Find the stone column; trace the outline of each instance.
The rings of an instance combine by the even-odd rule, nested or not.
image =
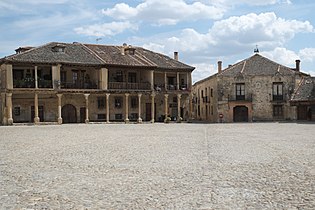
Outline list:
[[[168,116],[168,96],[170,95],[166,94],[164,96],[165,112],[165,118],[169,117]]]
[[[179,72],[177,72],[177,78],[176,76],[177,82],[177,90],[181,89],[180,88],[179,74]]]
[[[129,116],[128,118],[129,112],[129,102],[128,104],[129,100],[129,95],[127,92],[125,95],[125,123],[129,123]]]
[[[52,66],[52,77],[53,89],[61,88],[60,87],[60,71],[61,65],[60,64]]]
[[[9,89],[13,89],[13,73],[12,66],[11,64],[7,64],[6,67],[6,88]]]
[[[177,122],[181,122],[181,116],[180,112],[181,108],[180,110],[181,106],[181,94],[177,94],[177,113],[178,111],[177,116]]]
[[[109,106],[110,106],[109,102],[109,98],[110,94],[108,93],[106,93],[106,122],[109,123],[110,121],[109,122],[110,116],[109,112],[110,108]]]
[[[155,95],[156,97],[155,93],[152,93],[151,96],[151,123],[154,123],[155,121]]]
[[[1,106],[0,104],[1,109],[0,113],[1,119],[2,124],[5,125],[7,124],[7,117],[5,113],[6,113],[6,106],[5,101],[6,103],[5,97],[6,99],[6,95],[3,91],[1,94]]]
[[[193,116],[192,117],[193,107],[193,102],[192,104],[193,101],[192,92],[189,96],[189,120],[191,120]],[[194,110],[194,114],[196,117],[196,110]]]
[[[103,90],[107,90],[108,88],[108,69],[106,68],[101,68],[100,73],[100,77],[99,81],[100,79],[99,89]]]
[[[140,123],[142,123],[141,112],[141,98],[142,94],[140,92],[138,95],[138,118],[137,122]]]
[[[57,94],[58,100],[58,124],[62,124],[62,105],[61,107],[62,103],[61,104],[62,101],[61,100],[63,95],[61,94]]]
[[[85,123],[89,123],[89,103],[88,98],[90,94],[84,94],[86,105],[86,114]]]
[[[9,125],[13,125],[12,110],[12,93],[7,93],[6,95],[6,99],[7,113],[8,111],[7,116],[8,116],[7,119],[7,124]]]
[[[35,110],[34,123],[37,124],[41,121],[40,120],[38,110],[38,93],[35,93],[34,104],[34,112]]]
[[[35,88],[38,89],[38,69],[36,65],[34,69],[35,77],[34,75],[35,79]]]
[[[150,72],[150,78],[151,90],[154,90],[154,72],[152,69]]]

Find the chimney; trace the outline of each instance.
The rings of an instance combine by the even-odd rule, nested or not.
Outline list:
[[[222,61],[218,61],[218,73],[221,73],[222,71]]]
[[[179,52],[174,52],[174,58],[177,62],[179,58],[178,53]]]
[[[298,73],[300,70],[300,60],[296,60],[295,63],[296,61],[296,69],[295,69]]]

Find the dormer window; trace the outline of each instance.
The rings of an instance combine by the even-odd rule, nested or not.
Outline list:
[[[54,52],[65,52],[65,47],[67,46],[60,44],[58,44],[54,46],[53,45],[52,50]]]

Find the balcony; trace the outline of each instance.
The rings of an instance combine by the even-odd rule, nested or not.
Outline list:
[[[23,78],[25,79],[14,80],[13,83],[13,87],[16,88],[35,88],[35,82],[34,78]],[[38,88],[52,88],[52,80],[50,80],[38,79]]]
[[[272,101],[279,102],[284,101],[284,96],[282,95],[273,95],[272,97]]]
[[[108,84],[108,88],[114,90],[151,90],[151,86],[150,83],[135,83],[119,82],[109,82]]]
[[[228,97],[228,101],[241,101],[252,102],[252,94],[248,94],[246,95],[229,95]]]
[[[86,83],[80,82],[61,82],[60,85],[61,85],[61,89],[96,89],[98,88],[96,83],[90,82]]]

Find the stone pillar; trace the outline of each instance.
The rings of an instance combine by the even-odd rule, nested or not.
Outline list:
[[[191,72],[189,72],[188,75],[187,88],[188,90],[192,90],[192,81]]]
[[[153,92],[154,88],[154,72],[152,69],[150,72],[150,79],[151,89]]]
[[[189,96],[189,119],[192,119],[193,115],[192,117],[193,107],[193,101],[192,92]],[[196,110],[194,110],[195,115],[196,117]]]
[[[177,78],[176,76],[177,82],[177,90],[181,89],[180,88],[180,83],[179,78],[180,80],[179,76],[179,72],[177,72]]]
[[[34,102],[34,108],[35,114],[34,119],[34,123],[37,124],[40,122],[39,114],[38,109],[38,93],[35,93]]]
[[[52,84],[54,89],[59,89],[60,87],[60,71],[61,65],[60,64],[52,66],[52,83],[54,84]]]
[[[168,96],[170,95],[166,94],[164,96],[165,112],[165,118],[169,117],[168,116]]]
[[[186,75],[186,89],[189,90],[190,89],[189,82],[189,78],[190,74],[188,72]]]
[[[99,89],[103,90],[107,90],[108,88],[108,69],[106,68],[101,68],[100,73],[100,80]]]
[[[7,124],[9,125],[13,125],[12,110],[12,93],[8,93],[6,94],[6,98],[7,114]]]
[[[127,92],[125,95],[125,123],[129,123],[129,119],[128,114],[129,116],[129,95]]]
[[[0,112],[1,116],[1,120],[3,121],[1,121],[3,125],[6,125],[7,123],[7,117],[5,113],[6,113],[6,106],[5,101],[6,103],[5,97],[6,99],[6,95],[3,91],[3,93],[1,93],[1,110]]]
[[[109,122],[110,117],[109,112],[110,108],[109,105],[110,107],[109,102],[109,98],[110,94],[108,93],[106,93],[106,122],[109,123],[110,121]]]
[[[58,100],[58,124],[62,124],[62,106],[60,105],[62,105],[61,101],[62,103],[61,98],[62,100],[62,94],[57,94]]]
[[[180,112],[181,104],[181,94],[177,94],[177,113],[178,111],[177,116],[177,122],[181,122],[181,116]]]
[[[151,96],[151,123],[154,123],[155,121],[155,93],[152,93]]]
[[[167,75],[165,71],[164,73],[164,78],[165,90],[169,89],[168,88],[167,79]]]
[[[38,69],[36,65],[34,69],[35,77],[34,75],[35,79],[35,88],[38,89]]]
[[[89,123],[89,103],[88,98],[90,94],[84,94],[86,105],[86,112],[85,123]]]
[[[11,64],[7,64],[6,67],[6,88],[9,89],[13,89],[13,73],[12,66]]]
[[[142,94],[140,92],[138,95],[138,118],[137,122],[140,123],[142,123],[141,112],[141,98]]]

